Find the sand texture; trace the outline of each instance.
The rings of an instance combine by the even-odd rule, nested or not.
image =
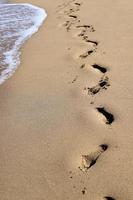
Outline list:
[[[133,17],[133,2],[130,0],[125,1],[123,0],[73,0],[69,1],[61,0],[25,0],[26,3],[30,3],[45,8],[49,15],[41,29],[23,46],[21,58],[21,65],[13,76],[0,87],[0,125],[1,129],[0,138],[0,200],[133,200],[133,125],[132,121],[133,117],[133,66],[133,48],[132,44],[133,30],[132,15]],[[21,1],[14,0],[15,4]]]

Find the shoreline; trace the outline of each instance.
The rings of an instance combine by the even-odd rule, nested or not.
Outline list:
[[[1,33],[0,31],[1,37],[1,50],[0,48],[1,65],[0,84],[2,84],[13,75],[20,64],[20,59],[19,59],[21,52],[20,50],[23,45],[28,39],[32,37],[32,35],[36,33],[45,20],[47,16],[47,14],[45,10],[30,4],[1,4],[0,8],[1,16]],[[3,35],[3,23],[6,21],[6,25],[8,29],[5,28],[4,33]],[[6,15],[6,20],[4,19],[3,14],[5,17],[5,12],[9,12],[10,10],[10,12],[7,17]],[[14,9],[19,9],[20,13],[19,13]],[[14,16],[12,12],[16,12]],[[23,13],[23,16],[20,14]],[[10,20],[10,16],[11,14],[11,18]],[[21,21],[20,25],[19,21]],[[24,16],[25,14],[26,18]]]

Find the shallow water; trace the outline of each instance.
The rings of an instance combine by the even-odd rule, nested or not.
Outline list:
[[[1,84],[13,74],[17,68],[20,63],[20,58],[19,60],[20,53],[19,51],[23,43],[29,38],[36,32],[37,32],[39,27],[41,26],[47,15],[44,9],[39,8],[29,4],[1,4],[0,7],[0,84]],[[0,2],[1,3],[3,3],[3,1]]]

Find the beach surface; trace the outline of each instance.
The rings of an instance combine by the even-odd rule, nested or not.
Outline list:
[[[48,16],[46,20],[37,33],[27,41],[21,51],[21,64],[16,71],[13,76],[0,86],[0,125],[1,129],[0,134],[0,200],[132,200],[133,196],[133,125],[132,121],[133,117],[133,49],[132,44],[133,26],[132,19],[133,2],[130,0],[125,1],[123,0],[112,1],[100,0],[69,1],[59,0],[25,0],[25,3],[29,3],[40,7],[46,9]],[[24,3],[20,1],[14,0],[10,3]]]

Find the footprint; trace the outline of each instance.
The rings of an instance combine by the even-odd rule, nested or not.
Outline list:
[[[105,123],[109,125],[110,125],[114,122],[115,118],[114,118],[113,114],[109,113],[111,112],[105,111],[107,110],[103,107],[98,107],[96,108],[99,113],[104,116],[105,120]]]
[[[93,68],[98,70],[102,73],[106,73],[107,72],[107,68],[104,67],[97,64],[93,64],[92,66]]]
[[[81,59],[85,59],[86,58],[90,55],[96,51],[96,49],[92,49],[94,50],[89,50],[79,56]]]
[[[86,29],[85,29],[81,30],[81,32],[77,35],[80,37],[84,37],[86,33]]]
[[[64,28],[65,26],[68,33],[70,31],[72,26],[73,26],[73,22],[69,21],[67,21],[63,24]]]
[[[90,88],[91,87],[86,88],[85,86],[84,90],[87,90],[89,96],[90,95],[94,96],[95,95],[102,90],[106,90],[110,85],[109,82],[109,78],[107,76],[103,76],[97,85]]]
[[[98,42],[96,41],[90,40],[87,33],[88,31],[89,26],[90,27],[89,25],[88,28],[85,28],[84,27],[78,35],[78,37],[79,37],[83,40],[88,43],[90,43],[97,46],[98,44]],[[79,27],[81,26],[76,26]]]
[[[73,27],[76,22],[78,17],[75,15],[70,14],[69,16],[68,14],[69,20],[68,20],[63,24],[64,28],[65,26],[68,33],[72,28],[72,25]]]
[[[93,26],[91,25],[77,25],[76,28],[80,28],[78,29],[84,28],[84,29],[87,33],[87,30],[91,32],[95,32],[95,30]]]
[[[73,2],[73,4],[75,7],[75,12],[78,12],[82,4],[81,2]]]
[[[82,38],[82,40],[83,40],[87,43],[94,44],[92,45],[98,46],[99,43],[97,41],[89,40],[87,35],[85,33],[84,35],[82,31],[78,36]]]
[[[98,159],[101,155],[101,154],[107,150],[108,149],[108,145],[106,144],[101,144],[100,146],[99,144],[98,150],[95,151],[90,153],[91,154],[86,155],[82,155],[81,160],[81,166],[79,168],[81,171],[86,172],[87,172],[89,168],[90,168],[94,165],[95,165]]]

